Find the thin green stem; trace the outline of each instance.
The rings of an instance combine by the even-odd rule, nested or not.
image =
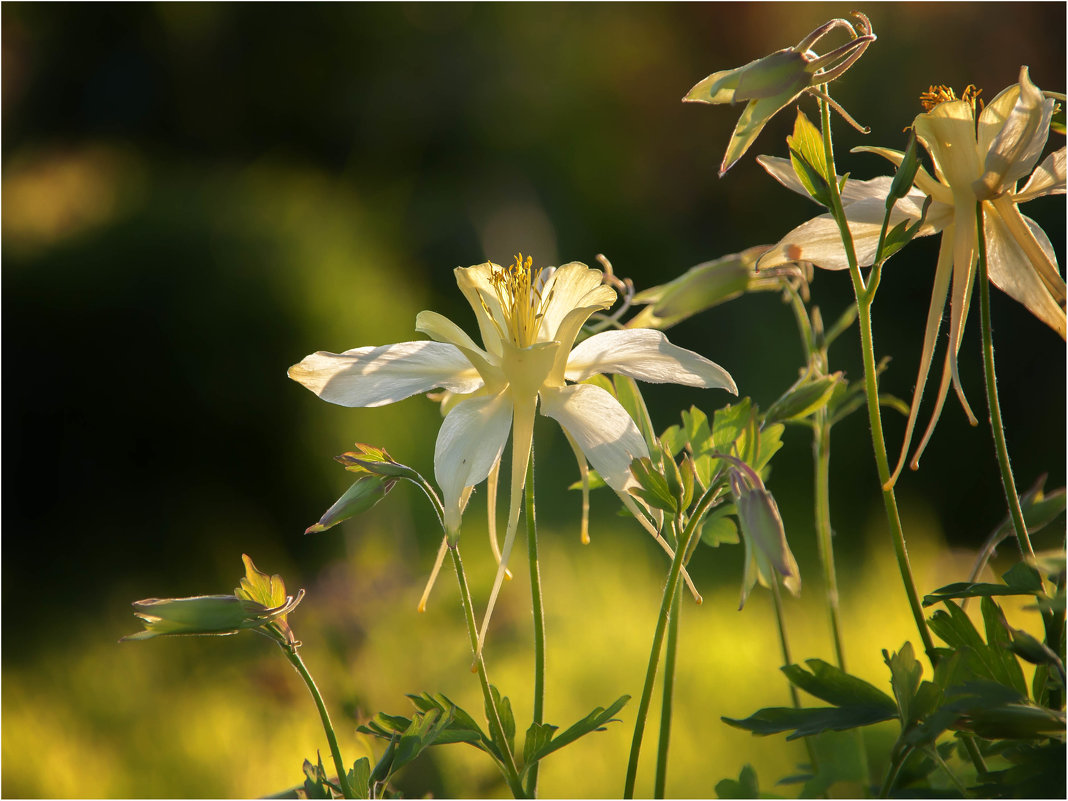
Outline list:
[[[976,208],[978,244],[978,279],[980,286],[981,322],[986,390],[990,423],[995,443],[998,463],[1008,507],[1021,553],[1024,558],[1033,560],[1035,555],[1026,526],[1010,463],[1003,427],[997,388],[991,326],[988,271],[984,232],[984,220],[982,204],[978,203]]]
[[[905,763],[914,749],[910,746],[903,747],[895,747],[892,756],[884,782],[880,790],[878,798],[888,798],[891,791]]]
[[[821,99],[821,119],[832,206],[830,210],[838,225],[847,258],[857,304],[864,368],[867,405],[873,445],[884,504],[896,558],[910,607],[925,651],[932,665],[936,665],[937,659],[934,644],[923,613],[908,557],[902,525],[891,478],[882,424],[878,393],[878,379],[873,343],[871,309],[874,296],[873,290],[877,287],[878,275],[874,267],[867,286],[860,271],[851,235],[841,201],[834,163],[830,124],[829,105]]]
[[[946,775],[962,797],[967,797],[968,793],[967,789],[957,776],[953,773],[938,752],[937,747],[933,746],[927,749],[927,753],[935,763]]]
[[[638,708],[625,781],[624,798],[633,799],[640,750],[660,656],[669,617],[671,603],[676,590],[686,554],[700,522],[716,497],[714,490],[710,487],[701,497],[675,549],[664,590],[648,663],[642,695]]]
[[[508,745],[497,705],[492,694],[483,656],[478,651],[478,630],[474,615],[470,592],[458,546],[452,544],[449,549],[451,554],[461,592],[461,597],[466,619],[470,643],[475,659],[474,667],[478,674],[484,697],[492,740],[498,744],[503,758],[501,766],[509,787],[515,798],[525,798],[524,789],[520,781],[514,757]]]
[[[528,546],[528,557],[533,608],[535,660],[533,712],[533,723],[543,724],[545,685],[545,642],[544,611],[541,586],[535,508],[534,465],[534,454],[532,446],[527,472],[525,505]],[[537,797],[538,765],[536,761],[529,769],[525,790],[529,798]]]
[[[815,511],[818,554],[821,562],[829,620],[838,667],[843,671],[847,670],[841,629],[838,587],[833,547],[833,535],[830,517],[829,469],[830,455],[830,428],[826,409],[821,409],[816,413],[813,440],[815,475]]]
[[[793,664],[789,647],[783,606],[781,594],[777,579],[772,578],[771,589],[779,636],[784,666]],[[809,737],[804,737],[804,743],[813,773],[817,770],[818,764],[813,743]],[[792,703],[795,709],[801,710],[802,706],[796,686],[792,682],[788,682]]]
[[[313,678],[307,669],[295,647],[291,646],[282,646],[283,653],[304,681],[310,692],[318,710],[327,739],[334,765],[338,775],[338,784],[345,799],[354,799],[358,797],[354,792],[349,783],[344,761],[341,756],[337,738],[329,714],[322,697]]]
[[[681,586],[677,586],[671,604],[665,649],[665,666],[659,736],[654,791],[654,799],[665,799],[667,769],[672,717],[675,672],[677,651],[681,593]]]
[[[986,776],[988,772],[988,768],[975,740],[974,735],[962,732],[958,735],[964,744],[969,757],[976,769],[978,777],[982,778]]]

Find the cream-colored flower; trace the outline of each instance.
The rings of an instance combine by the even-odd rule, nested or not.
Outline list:
[[[929,371],[946,301],[950,295],[950,340],[934,412],[911,466],[915,469],[940,415],[951,383],[971,421],[975,422],[959,381],[957,359],[970,300],[978,252],[976,207],[981,201],[989,279],[1062,337],[1066,336],[1065,287],[1050,240],[1038,225],[1019,211],[1019,204],[1041,196],[1065,193],[1065,148],[1058,149],[1035,167],[1046,142],[1055,101],[1041,92],[1029,79],[1027,67],[1022,67],[1019,82],[1003,91],[976,116],[973,92],[958,100],[945,86],[933,89],[923,97],[930,110],[915,117],[915,133],[934,161],[935,177],[920,168],[910,193],[895,205],[890,223],[919,221],[926,197],[932,201],[918,236],[943,233],[925,332],[922,355],[896,478],[906,459]],[[758,262],[758,269],[804,259],[827,269],[848,268],[837,225],[829,214],[815,218],[790,232]],[[843,191],[843,203],[860,266],[870,265],[874,260],[891,179],[883,177],[867,181],[847,181]],[[783,185],[806,195],[787,160],[762,157],[757,160]],[[857,148],[861,151],[877,153],[900,165],[903,153],[882,148]],[[1025,185],[1017,192],[1017,181],[1031,174]]]
[[[506,569],[517,527],[536,410],[558,422],[609,486],[632,504],[626,489],[635,483],[628,467],[634,458],[649,455],[642,436],[622,405],[607,391],[589,384],[575,383],[599,373],[615,373],[650,382],[738,390],[726,370],[695,353],[672,345],[661,332],[645,329],[605,331],[573,345],[589,315],[609,308],[617,297],[614,289],[602,283],[602,272],[573,261],[555,270],[534,270],[531,260],[519,257],[509,268],[490,263],[455,269],[456,281],[475,313],[484,347],[480,347],[460,327],[440,314],[426,310],[417,316],[416,329],[434,340],[354,349],[341,354],[316,352],[289,369],[289,376],[329,402],[355,407],[384,405],[440,387],[455,393],[438,435],[434,463],[436,479],[442,490],[447,534],[453,542],[459,534],[463,505],[471,488],[484,480],[499,460],[511,432],[512,452],[510,505],[500,565],[486,616],[487,623]]]

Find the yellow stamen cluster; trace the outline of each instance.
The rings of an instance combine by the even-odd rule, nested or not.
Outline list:
[[[491,279],[505,316],[508,328],[507,335],[518,347],[527,347],[535,342],[542,317],[543,298],[537,285],[540,271],[533,268],[533,260],[529,256],[524,259],[521,253],[515,256],[515,263],[507,267],[495,269]]]
[[[970,104],[974,112],[977,102],[982,91],[970,83],[963,91],[960,98],[957,97],[952,88],[944,85],[932,86],[920,95],[920,102],[927,113],[941,103],[960,100]]]

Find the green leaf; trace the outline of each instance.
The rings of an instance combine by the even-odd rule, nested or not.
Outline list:
[[[799,665],[788,665],[781,668],[791,682],[815,697],[841,707],[850,705],[875,707],[891,714],[896,714],[897,707],[893,699],[869,683],[851,675],[828,663],[818,659],[807,659],[806,663],[811,671],[807,672]]]
[[[1018,562],[1001,576],[1004,582],[1010,587],[1017,591],[1011,594],[1044,594],[1041,578],[1035,568],[1024,562]]]
[[[356,792],[358,798],[367,799],[370,797],[370,781],[371,767],[368,757],[362,757],[354,763],[354,765],[348,775],[350,787]]]
[[[451,714],[443,713],[439,710],[435,709],[428,712],[415,714],[409,726],[399,739],[390,772],[394,773],[415,759],[428,747],[434,744],[442,733],[447,729],[451,721]]]
[[[796,176],[811,197],[825,207],[830,207],[831,203],[828,180],[829,171],[826,162],[823,139],[819,131],[808,119],[800,109],[798,109],[793,132],[786,140],[790,153],[790,159]]]
[[[614,716],[630,699],[630,695],[623,695],[606,709],[601,707],[597,707],[582,719],[538,748],[532,750],[527,763],[532,764],[540,759],[591,732],[604,730],[606,724],[615,720]]]
[[[1006,649],[989,646],[985,643],[964,611],[950,599],[943,602],[949,613],[939,610],[929,620],[931,630],[953,648],[959,650],[966,650],[975,657],[974,662],[971,667],[977,677],[994,681],[1012,689],[1021,695],[1027,694],[1019,666],[1010,653],[1006,654],[1012,662],[1011,668],[1005,658]]]
[[[979,582],[958,582],[945,586],[923,597],[923,606],[926,607],[934,605],[949,599],[960,599],[972,597],[983,597],[1021,595],[1033,595],[1033,590],[1019,588],[998,584]]]
[[[628,376],[616,374],[613,379],[616,397],[634,421],[646,442],[651,453],[655,451],[657,440],[649,413],[640,390],[636,382]]]
[[[533,765],[537,760],[537,756],[548,744],[559,727],[553,725],[541,723],[532,723],[526,733],[523,754],[524,765],[528,767]]]
[[[794,708],[764,708],[742,721],[725,717],[720,718],[729,725],[752,732],[757,735],[767,735],[785,732],[793,732],[785,739],[790,740],[823,732],[845,730],[869,725],[896,718],[896,709],[871,706],[850,706],[846,707]]]
[[[333,798],[327,779],[320,755],[318,759],[318,764],[314,765],[308,760],[304,761],[302,768],[306,778],[303,785],[303,790],[307,799],[328,799]]]
[[[891,684],[897,704],[903,727],[921,719],[926,710],[916,709],[916,696],[919,689],[923,671],[922,666],[915,658],[911,643],[907,641],[899,651],[891,656],[885,649],[883,653],[884,659],[891,672]]]
[[[711,511],[702,524],[700,537],[703,543],[712,547],[717,547],[721,544],[738,544],[740,540],[737,523],[729,516],[736,513],[736,507],[732,504],[723,504]]]
[[[672,492],[667,480],[657,469],[648,457],[642,457],[631,462],[631,471],[640,486],[635,488],[631,488],[630,492],[643,500],[651,506],[673,513],[678,510],[678,501]]]
[[[494,685],[490,685],[491,694],[500,716],[500,720],[506,742],[505,744],[498,743],[491,727],[491,735],[501,754],[508,752],[514,752],[514,743],[516,728],[514,717],[509,699],[501,695],[499,691]],[[487,704],[485,710],[487,719],[492,719],[493,711]]]
[[[718,798],[725,799],[754,799],[760,797],[756,772],[751,765],[746,764],[740,772],[738,780],[726,779],[722,780],[716,784],[715,789]]]
[[[843,381],[841,371],[830,375],[815,377],[806,375],[797,382],[769,407],[764,416],[765,423],[770,423],[799,420],[807,417],[826,406],[835,390]]]
[[[981,601],[981,612],[983,617],[988,649],[997,666],[997,675],[1022,696],[1027,697],[1027,687],[1021,668],[1012,650],[1012,639],[1009,633],[1009,628],[1002,611],[990,597],[983,597]]]

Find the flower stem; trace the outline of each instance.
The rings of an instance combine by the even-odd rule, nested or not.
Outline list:
[[[833,535],[830,517],[829,471],[830,453],[830,427],[826,409],[820,409],[815,415],[815,429],[813,433],[813,455],[815,471],[815,518],[817,538],[817,547],[824,579],[824,588],[837,665],[844,673],[847,669],[841,629],[838,587],[833,547]]]
[[[314,680],[294,646],[282,646],[283,653],[304,681],[310,692],[317,707],[328,742],[334,765],[338,775],[338,783],[345,799],[354,799],[358,797],[349,784],[345,764],[341,756],[337,738],[326,706]]]
[[[1003,487],[1018,543],[1022,556],[1033,560],[1035,555],[1029,538],[1010,463],[1002,422],[995,371],[990,312],[989,285],[982,206],[980,202],[977,206],[978,265],[978,279],[980,286],[981,324],[986,388],[989,416]]]
[[[665,586],[649,658],[642,695],[638,708],[625,781],[624,798],[633,799],[640,750],[660,656],[665,635],[672,601],[689,547],[700,522],[716,497],[716,493],[711,486],[701,497],[681,537],[677,543]]]
[[[878,274],[873,267],[869,290],[860,271],[851,235],[842,205],[833,157],[829,109],[827,102],[821,99],[821,122],[828,173],[828,183],[832,205],[830,210],[839,227],[857,304],[865,380],[866,399],[878,474],[895,554],[908,600],[923,646],[932,666],[938,662],[934,644],[923,613],[908,557],[904,535],[891,477],[882,425],[878,393],[878,380],[872,334],[871,311]]]
[[[527,473],[525,499],[529,565],[534,623],[535,671],[534,681],[533,722],[537,724],[543,724],[545,685],[545,643],[544,612],[540,576],[535,508],[534,469],[534,454],[532,446]],[[528,797],[535,798],[537,793],[538,764],[536,761],[529,769],[525,790]]]
[[[472,652],[475,656],[474,670],[478,673],[484,697],[492,740],[499,745],[502,755],[501,766],[510,790],[515,798],[522,798],[526,796],[519,778],[514,757],[508,745],[497,705],[493,697],[483,655],[478,652],[478,630],[474,615],[470,592],[458,545],[451,545],[450,550],[460,589]]]
[[[793,664],[788,643],[781,593],[777,579],[772,579],[771,584],[771,590],[779,635],[783,661],[784,666]],[[810,737],[804,737],[804,743],[813,773],[817,772],[818,765],[813,743]],[[795,709],[800,710],[802,707],[797,689],[793,682],[788,682],[792,703]]]
[[[657,758],[654,791],[654,799],[665,799],[667,768],[672,716],[674,683],[678,638],[681,592],[681,586],[677,586],[671,604],[665,649],[665,667]]]

